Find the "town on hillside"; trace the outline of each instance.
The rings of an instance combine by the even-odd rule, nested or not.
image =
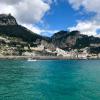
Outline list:
[[[0,17],[0,54],[1,58],[3,56],[51,56],[60,57],[64,57],[67,59],[99,59],[100,57],[100,38],[98,37],[83,35],[78,31],[76,30],[71,32],[67,31],[60,31],[56,33],[54,33],[54,35],[50,37],[47,37],[39,35],[18,24],[15,18],[10,14],[6,15],[7,14],[1,14]]]

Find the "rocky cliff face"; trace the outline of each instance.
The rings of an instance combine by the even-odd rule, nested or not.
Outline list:
[[[51,37],[52,39],[52,41],[55,45],[56,46],[62,49],[66,49],[74,47],[78,38],[82,37],[81,36],[79,31],[74,31],[70,32],[64,31],[59,31],[61,32],[56,33]]]
[[[1,14],[0,17],[0,26],[13,25],[17,25],[16,19],[10,14],[6,15],[7,14]]]
[[[96,45],[100,44],[100,38],[91,36],[83,35],[79,33],[81,32],[77,31],[68,32],[66,31],[61,31],[57,33],[56,33],[51,37],[52,39],[53,44],[57,47],[62,48],[60,49],[65,49],[65,50],[70,48],[74,49],[78,49],[88,47],[92,46],[90,45],[92,44],[98,44]]]

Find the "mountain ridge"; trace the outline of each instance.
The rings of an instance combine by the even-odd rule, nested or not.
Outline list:
[[[27,45],[28,51],[33,51],[29,48],[31,48],[35,49],[33,48],[41,46],[44,47],[43,52],[41,50],[41,53],[46,52],[48,52],[44,50],[49,49],[52,51],[53,51],[57,48],[64,50],[68,50],[79,49],[85,48],[87,47],[91,49],[91,48],[95,48],[100,48],[100,38],[98,37],[89,36],[81,34],[81,32],[77,30],[69,32],[70,31],[63,31],[63,30],[53,34],[51,37],[47,37],[39,35],[24,27],[18,24],[15,18],[10,14],[6,15],[7,14],[1,14],[0,17],[0,35],[2,38],[4,34],[7,40],[7,38],[10,38],[10,41],[14,41],[15,43],[15,40],[11,38],[16,38],[21,39],[21,42],[25,42]],[[0,43],[1,45],[5,45],[3,44],[2,43],[2,39]],[[23,48],[22,52],[25,51],[23,47],[22,50]],[[2,49],[7,47],[3,46]],[[100,51],[99,49],[98,49],[98,54]],[[21,46],[22,48],[22,44],[19,43]],[[49,52],[52,56],[52,52],[51,53]],[[93,51],[93,49],[91,50],[89,51]],[[14,49],[16,47],[15,45]],[[94,49],[95,52],[96,49]],[[92,47],[91,46],[92,44]],[[9,47],[10,49],[10,46]]]

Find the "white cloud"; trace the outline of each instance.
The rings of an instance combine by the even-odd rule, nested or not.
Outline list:
[[[0,3],[12,5],[12,4],[16,4],[17,2],[17,4],[21,1],[23,0],[0,0]]]
[[[0,3],[0,13],[12,13],[12,15],[14,15],[17,19],[19,22],[24,23],[28,23],[33,24],[40,21],[45,14],[50,8],[50,4],[46,3],[42,0],[1,0]]]
[[[50,5],[46,3],[45,3],[41,0],[37,0],[31,1],[33,0],[29,1],[31,0],[23,0],[26,2],[20,2],[19,5],[17,5],[15,6],[16,10],[17,17],[20,22],[31,23],[35,23],[40,21],[45,14],[50,8]],[[18,10],[19,8],[20,10],[21,11]]]
[[[93,12],[100,13],[100,9],[99,11],[100,7],[100,3],[99,5],[100,1],[100,0],[91,0],[93,1],[88,0],[84,0],[82,5],[83,5],[84,8],[88,11]]]
[[[69,2],[75,10],[78,10],[82,4],[84,0],[68,0]]]
[[[0,14],[5,13],[7,14],[12,13],[14,15],[15,14],[15,10],[13,6],[8,5],[0,3]]]
[[[42,29],[34,25],[30,24],[22,24],[22,25],[30,30],[31,30],[36,33],[42,35],[48,36],[52,36],[54,33],[58,32],[58,30],[54,30]]]
[[[76,26],[71,27],[67,28],[71,31],[76,30],[78,30],[83,34],[91,36],[92,35],[97,36],[97,31],[96,33],[97,29],[100,29],[100,24],[99,24],[95,21],[92,22],[88,21],[84,21],[86,22],[79,21]]]
[[[100,14],[100,9],[99,11],[100,7],[100,4],[99,6],[100,0],[91,0],[93,1],[87,0],[68,0],[70,4],[71,4],[73,8],[77,10],[80,9],[80,6],[83,6],[85,10],[86,9],[88,11],[97,12],[98,13],[99,12]]]
[[[40,34],[41,34],[41,32],[40,28],[34,25],[30,24],[22,24],[22,25],[35,33]]]
[[[43,17],[50,9],[50,5],[52,4],[52,0],[0,0],[0,14],[3,13],[9,14],[10,13],[17,19],[18,23],[23,25],[29,29],[30,29],[34,32],[38,33],[39,35],[41,32],[45,32],[46,31],[39,28],[36,26],[35,27],[35,23],[40,22],[41,22]]]
[[[82,34],[91,35],[95,35],[96,37],[97,33],[96,30],[99,29],[100,29],[100,24],[98,23],[100,20],[100,0],[91,0],[93,1],[87,0],[69,0],[69,3],[72,5],[73,9],[78,10],[76,11],[80,10],[81,5],[82,6],[84,11],[88,13],[93,12],[95,13],[95,16],[92,17],[92,20],[87,20],[87,19],[84,21],[79,21],[76,26],[70,27],[69,28],[70,30],[74,30],[75,29],[80,30]]]
[[[91,0],[93,1],[87,0],[68,0],[69,2],[75,10],[79,10],[81,6],[83,7],[85,11],[90,12],[94,12],[95,14],[95,19],[96,17],[99,18],[100,18],[100,4],[100,0]],[[98,17],[98,16],[99,16],[99,17]]]

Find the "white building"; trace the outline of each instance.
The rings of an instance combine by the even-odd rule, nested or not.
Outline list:
[[[55,52],[57,53],[57,56],[62,56],[71,58],[69,57],[71,57],[71,53],[63,50],[59,48],[58,49],[57,47]]]
[[[44,50],[44,46],[42,44],[36,47],[31,47],[29,48],[33,51],[43,51]]]
[[[26,56],[34,56],[37,55],[33,52],[29,53],[31,52],[25,52],[21,55]]]

